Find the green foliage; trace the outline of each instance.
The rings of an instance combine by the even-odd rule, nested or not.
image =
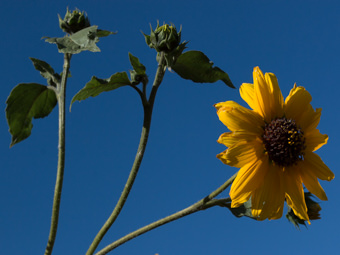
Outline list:
[[[77,54],[83,51],[99,52],[100,50],[96,44],[99,40],[99,36],[97,35],[98,29],[97,31],[97,26],[92,26],[83,29],[75,33],[70,36],[66,36],[61,38],[56,38],[44,37],[46,42],[52,43],[56,44],[60,53],[64,53]],[[106,36],[114,33],[104,30],[100,30],[100,37]]]
[[[71,111],[71,108],[72,104],[76,101],[81,101],[86,99],[90,97],[95,97],[99,95],[100,93],[109,91],[114,90],[120,87],[133,84],[130,81],[126,72],[118,72],[114,74],[108,79],[101,79],[94,76],[91,79],[85,86],[85,87],[78,92],[73,98],[71,102],[70,109]]]
[[[46,78],[49,85],[56,87],[56,84],[60,82],[61,77],[59,74],[55,73],[53,69],[49,64],[44,61],[38,59],[32,58],[30,58],[36,70],[40,71],[40,73],[42,76],[42,77]]]
[[[145,74],[146,69],[144,65],[140,63],[139,59],[131,54],[130,52],[129,54],[129,58],[131,65],[138,75],[139,74]]]
[[[148,83],[148,79],[146,73],[146,69],[144,65],[140,63],[139,59],[131,54],[130,52],[129,54],[129,59],[131,64],[133,68],[133,70],[130,70],[130,74],[131,80],[132,85],[136,85],[140,83],[141,82],[146,85]]]
[[[219,80],[221,80],[227,85],[232,88],[235,88],[230,79],[227,73],[226,73],[217,67],[213,67],[213,64],[205,54],[199,51],[187,51],[179,56],[176,61],[172,68],[175,72],[183,78],[191,80],[197,83],[213,83]]]
[[[98,29],[97,32],[97,37],[101,38],[102,37],[106,37],[112,34],[117,34],[117,32],[110,32],[112,31]]]
[[[32,118],[43,118],[47,116],[53,109],[57,103],[57,100],[55,92],[47,87],[46,86],[34,83],[23,83],[16,86],[11,92],[6,102],[7,103],[6,112],[7,121],[9,126],[9,131],[12,136],[11,147],[15,144],[27,138],[31,134],[31,130],[33,126],[32,122]]]
[[[145,74],[146,69],[144,65],[140,63],[138,58],[129,53],[129,59],[132,66],[134,70],[130,70],[131,79],[129,79],[126,72],[118,72],[114,74],[108,79],[101,79],[94,76],[91,79],[73,98],[71,101],[70,109],[71,111],[72,104],[76,101],[81,101],[86,99],[90,97],[97,97],[100,93],[105,92],[111,91],[126,85],[135,86],[141,82],[146,85],[148,80],[146,73]]]

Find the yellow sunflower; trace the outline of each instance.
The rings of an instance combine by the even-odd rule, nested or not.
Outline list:
[[[314,110],[310,103],[312,99],[311,95],[302,87],[295,85],[284,102],[284,100],[275,75],[271,73],[263,74],[259,67],[255,67],[253,73],[254,84],[245,83],[240,86],[240,94],[243,99],[253,110],[248,109],[232,101],[222,102],[215,105],[219,119],[231,132],[223,133],[217,141],[225,145],[229,148],[216,156],[227,165],[240,168],[236,178],[231,186],[230,195],[232,202],[232,207],[238,207],[251,198],[253,216],[260,220],[269,219],[277,219],[282,216],[285,199],[298,218],[309,221],[304,195],[303,185],[312,193],[322,200],[327,200],[327,196],[319,183],[318,179],[330,181],[334,178],[334,174],[314,152],[327,143],[328,136],[322,134],[316,128],[320,120],[321,109]]]

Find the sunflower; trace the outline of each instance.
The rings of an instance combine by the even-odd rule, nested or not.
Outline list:
[[[220,121],[232,132],[223,133],[217,141],[225,145],[229,148],[216,156],[224,163],[240,169],[230,189],[230,196],[233,208],[240,206],[251,198],[253,216],[259,220],[281,218],[285,200],[299,218],[309,222],[303,186],[323,201],[328,199],[318,180],[318,179],[330,181],[334,178],[334,174],[314,152],[328,142],[328,136],[322,134],[316,128],[320,120],[321,109],[314,110],[310,103],[312,99],[311,95],[302,87],[295,84],[288,97],[284,100],[275,75],[271,73],[263,74],[259,67],[255,67],[253,73],[254,84],[244,83],[240,86],[240,94],[243,100],[249,105],[252,110],[246,108],[233,101],[228,101],[215,104]]]

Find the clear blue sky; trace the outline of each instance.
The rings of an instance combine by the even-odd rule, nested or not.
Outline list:
[[[339,117],[338,113],[340,56],[340,3],[335,1],[152,1],[0,1],[1,48],[1,76],[0,153],[1,157],[0,180],[0,254],[27,255],[43,254],[48,236],[57,164],[57,108],[45,119],[34,120],[32,134],[28,139],[9,149],[10,137],[4,111],[6,98],[15,85],[24,82],[45,83],[28,58],[33,57],[46,61],[59,73],[62,69],[63,57],[55,46],[40,40],[42,36],[59,37],[64,36],[58,26],[58,12],[63,18],[67,5],[71,9],[76,7],[87,12],[92,23],[103,29],[118,31],[117,35],[102,38],[98,45],[102,53],[85,52],[74,56],[71,63],[71,75],[67,90],[68,103],[76,92],[82,88],[92,75],[106,79],[115,72],[129,70],[128,51],[137,56],[146,67],[150,80],[154,77],[156,67],[155,52],[147,47],[140,31],[149,33],[149,22],[155,28],[157,20],[174,23],[178,27],[182,25],[182,39],[189,41],[188,50],[201,50],[218,66],[227,72],[237,88],[244,82],[252,83],[252,68],[257,65],[265,72],[276,73],[283,95],[287,96],[294,83],[305,87],[313,96],[313,108],[323,108],[319,130],[330,137],[329,143],[317,152],[337,177],[331,182],[321,182],[330,200],[322,203],[321,219],[298,231],[284,216],[281,220],[258,222],[246,218],[235,219],[228,210],[216,207],[181,219],[139,237],[120,247],[110,254],[144,255],[233,254],[332,254],[340,249],[338,219],[340,186],[338,182],[339,136]],[[102,241],[101,248],[122,236],[153,221],[178,211],[204,197],[219,186],[238,170],[222,164],[215,156],[226,148],[216,142],[219,135],[227,130],[218,119],[212,104],[233,99],[245,106],[239,95],[238,89],[232,90],[221,82],[210,84],[197,84],[180,78],[177,74],[167,72],[157,95],[148,147],[134,187],[124,209],[113,227]],[[114,207],[127,178],[138,144],[142,121],[142,106],[136,92],[128,86],[73,105],[72,112],[67,114],[67,151],[60,221],[54,254],[84,254],[93,238]]]

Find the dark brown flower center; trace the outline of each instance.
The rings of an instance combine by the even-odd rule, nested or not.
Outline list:
[[[269,159],[280,166],[285,167],[290,166],[295,164],[299,161],[303,159],[304,151],[305,147],[305,140],[303,131],[296,124],[294,120],[283,117],[275,119],[265,125],[264,132],[262,137],[265,147],[266,152],[268,153]]]

